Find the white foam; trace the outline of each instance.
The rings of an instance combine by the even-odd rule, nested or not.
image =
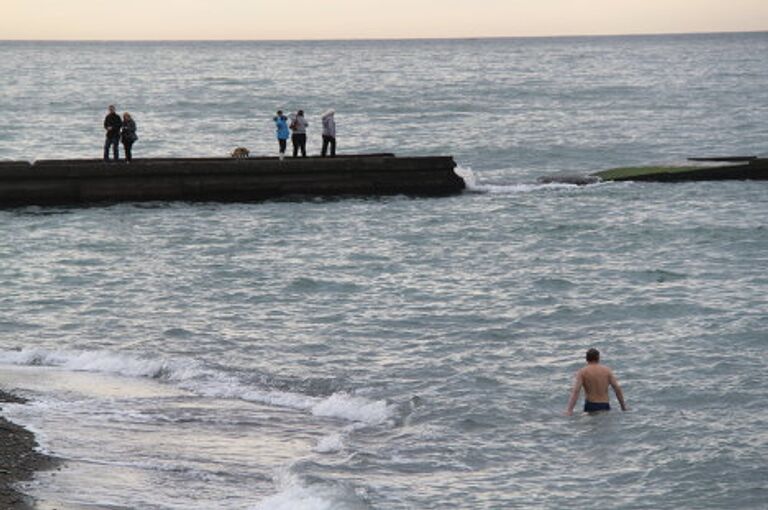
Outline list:
[[[465,167],[457,165],[454,169],[454,173],[464,180],[466,186],[468,190],[472,191],[476,188],[477,182],[476,176],[473,171],[470,167]]]
[[[314,452],[319,453],[336,453],[344,449],[344,444],[342,434],[336,433],[321,438],[313,449]]]
[[[257,388],[223,372],[208,369],[193,360],[176,360],[172,362],[154,358],[150,359],[107,351],[51,351],[43,349],[25,349],[18,351],[0,351],[0,364],[31,366],[45,366],[60,367],[68,370],[112,374],[128,377],[158,379],[198,395],[215,398],[240,399],[280,407],[305,411],[319,417],[336,418],[368,425],[382,425],[391,423],[396,409],[384,401],[371,399],[342,392],[336,393],[328,397],[315,397],[296,392],[274,390]]]
[[[341,418],[351,421],[365,423],[371,425],[380,425],[391,421],[394,415],[394,406],[389,405],[383,401],[377,401],[355,396],[341,392],[335,394],[313,406],[311,410],[313,415],[318,416]]]
[[[458,166],[453,171],[464,180],[468,192],[476,193],[499,194],[515,194],[535,192],[543,190],[560,189],[572,189],[580,187],[576,184],[560,183],[528,183],[506,184],[479,184],[475,173],[470,167]]]
[[[476,185],[473,191],[482,193],[497,194],[515,194],[528,193],[546,190],[569,189],[575,189],[579,187],[578,185],[561,183],[533,184],[531,183],[519,183],[521,184],[498,185]]]
[[[43,349],[24,349],[19,351],[6,351],[0,352],[0,362],[13,365],[46,366],[60,367],[75,371],[85,371],[115,374],[133,377],[145,377],[156,378],[167,372],[169,368],[165,362],[159,360],[133,357],[104,351],[51,351]]]
[[[264,500],[255,507],[256,510],[332,510],[336,508],[333,500],[326,498],[323,494],[319,494],[310,488],[299,486],[288,488]]]
[[[275,480],[278,487],[278,493],[265,499],[255,506],[253,510],[337,510],[365,508],[359,499],[343,490],[343,488],[317,484],[309,486],[302,484],[300,480],[286,469],[278,473]]]
[[[310,410],[320,399],[296,393],[277,391],[269,391],[247,390],[238,397],[248,401],[257,402],[276,406],[301,410]]]

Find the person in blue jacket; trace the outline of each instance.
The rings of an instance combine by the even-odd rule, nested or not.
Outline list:
[[[278,110],[275,117],[273,119],[275,123],[277,132],[277,137],[279,145],[279,155],[280,159],[283,159],[286,149],[287,141],[290,136],[290,132],[288,126],[288,119],[281,110]]]

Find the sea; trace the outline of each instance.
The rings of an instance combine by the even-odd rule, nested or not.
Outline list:
[[[61,466],[19,486],[44,510],[203,509],[277,510],[583,508],[660,509],[759,509],[768,504],[768,182],[541,184],[537,178],[555,173],[585,173],[620,166],[685,164],[688,157],[768,155],[768,32],[681,35],[440,40],[285,42],[0,42],[0,160],[101,158],[107,105],[132,113],[139,129],[133,157],[226,157],[238,145],[259,156],[278,153],[272,117],[277,109],[306,111],[310,154],[320,153],[320,114],[335,108],[339,154],[392,152],[401,156],[452,155],[468,188],[459,195],[443,198],[385,197],[264,201],[260,203],[128,203],[82,207],[25,207],[0,210],[0,387],[31,400],[27,405],[3,404],[2,415],[34,432],[42,450],[61,459]],[[597,347],[623,388],[629,409],[594,415],[563,415],[574,376],[588,348]]]

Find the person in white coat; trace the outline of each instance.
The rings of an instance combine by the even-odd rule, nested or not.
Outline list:
[[[332,109],[323,114],[322,119],[322,149],[321,153],[322,157],[326,157],[330,145],[330,157],[336,157],[336,134],[335,111]]]

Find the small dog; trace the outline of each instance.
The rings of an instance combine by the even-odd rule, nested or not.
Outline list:
[[[230,157],[240,159],[244,158],[248,158],[250,154],[249,150],[247,148],[243,147],[236,147],[232,152]]]

